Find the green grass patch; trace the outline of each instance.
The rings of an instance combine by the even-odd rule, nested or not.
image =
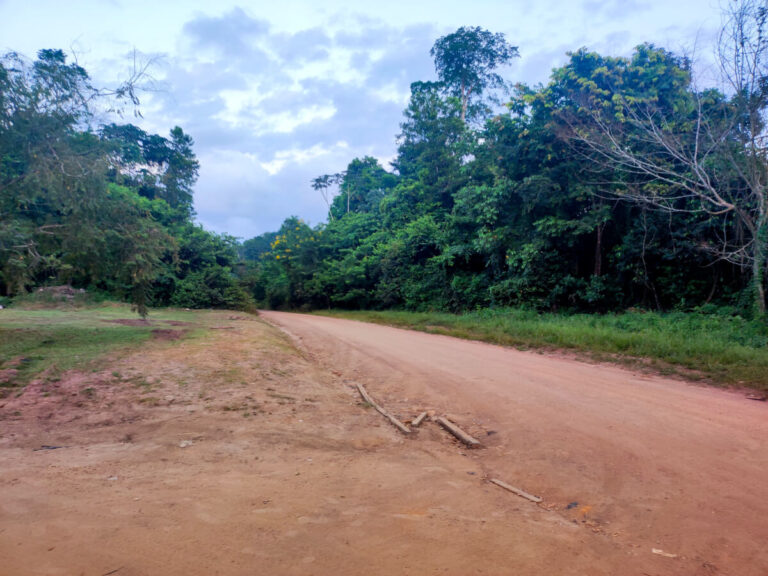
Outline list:
[[[456,315],[444,313],[418,313],[398,311],[345,311],[317,312],[322,314],[424,331],[525,349],[562,349],[586,354],[595,359],[652,367],[658,372],[676,374],[691,379],[707,380],[715,384],[747,386],[768,392],[768,325],[729,314],[706,314],[698,312],[655,313],[651,312],[630,312],[609,315],[557,314],[515,309],[491,309]]]
[[[153,330],[173,328],[175,322],[190,321],[190,313],[176,310],[160,310],[152,312],[148,322],[144,322],[126,305],[111,304],[97,307],[82,307],[67,309],[23,309],[16,307],[0,310],[0,369],[7,375],[0,383],[0,387],[21,386],[44,373],[49,381],[56,382],[62,373],[73,368],[93,370],[101,369],[104,357],[111,352],[134,347],[151,338]]]

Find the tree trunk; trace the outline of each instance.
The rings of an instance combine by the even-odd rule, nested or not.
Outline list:
[[[602,275],[602,239],[604,226],[603,224],[599,224],[596,229],[596,239],[594,270],[594,276],[598,277]]]
[[[765,319],[766,315],[765,286],[766,252],[766,240],[768,240],[768,214],[766,214],[765,206],[761,206],[760,212],[758,217],[753,255],[754,256],[752,270],[752,281],[755,313],[758,318]]]

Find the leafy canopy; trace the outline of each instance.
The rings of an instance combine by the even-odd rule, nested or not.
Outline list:
[[[447,93],[460,99],[462,106],[462,120],[466,119],[468,110],[472,116],[480,110],[472,110],[470,106],[474,101],[478,101],[487,89],[497,89],[506,87],[503,77],[495,70],[507,64],[514,58],[520,56],[517,47],[509,45],[502,33],[492,33],[479,27],[461,27],[455,32],[437,39],[429,54],[434,58],[436,71],[439,79],[443,84]]]

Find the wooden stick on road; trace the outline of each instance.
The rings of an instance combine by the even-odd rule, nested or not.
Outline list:
[[[425,410],[424,412],[420,413],[411,423],[412,428],[413,427],[419,427],[428,414]]]
[[[464,431],[455,424],[444,417],[439,417],[434,420],[440,425],[465,444],[470,447],[480,447],[482,443]]]
[[[541,498],[530,494],[522,490],[508,484],[500,480],[496,479],[490,479],[489,481],[494,484],[511,492],[534,503],[538,503],[543,502]]]
[[[411,430],[404,424],[378,404],[373,399],[364,388],[363,385],[358,383],[356,385],[363,399],[377,410],[381,414],[385,417],[397,428],[404,434],[410,434]]]

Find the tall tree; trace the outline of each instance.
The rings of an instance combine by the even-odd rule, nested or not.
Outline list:
[[[397,176],[386,171],[375,158],[368,156],[361,159],[357,158],[352,161],[341,175],[339,186],[341,193],[334,198],[330,208],[330,216],[332,220],[337,219],[351,212],[378,212],[379,203],[387,191],[391,190],[397,184]]]
[[[193,151],[194,142],[191,136],[185,134],[181,127],[176,126],[171,130],[168,145],[169,154],[167,160],[167,166],[162,178],[164,190],[164,198],[172,207],[177,209],[187,218],[194,214],[193,205],[193,189],[198,177],[199,169],[199,163]]]
[[[168,138],[148,133],[132,124],[124,125],[111,124],[100,128],[101,138],[111,145],[110,162],[113,180],[137,188],[140,194],[150,199],[160,198],[166,201],[175,211],[177,220],[182,221],[194,215],[193,204],[193,188],[198,176],[199,164],[193,150],[194,140],[178,126],[172,129]]]
[[[325,174],[315,178],[311,182],[312,188],[317,191],[320,191],[324,201],[328,207],[329,213],[329,219],[333,220],[334,215],[331,211],[331,205],[333,201],[333,193],[330,191],[335,187],[339,185],[343,178],[343,173],[336,173],[332,174]]]
[[[452,194],[461,184],[460,170],[462,161],[467,152],[467,128],[460,118],[460,107],[457,99],[444,97],[441,93],[439,84],[432,82],[416,82],[411,85],[411,96],[409,104],[404,113],[405,118],[401,125],[401,132],[398,137],[398,154],[393,166],[405,180],[419,183],[414,200],[424,205],[415,208],[424,209],[431,205],[439,205],[449,210],[452,204]]]
[[[461,120],[466,122],[468,115],[472,117],[483,109],[482,100],[483,93],[489,89],[505,88],[504,79],[495,71],[500,67],[507,64],[514,58],[519,56],[517,47],[509,45],[502,33],[492,33],[479,27],[460,27],[457,31],[437,39],[429,54],[434,58],[436,71],[447,93],[458,98],[461,103]],[[480,104],[473,107],[473,103]]]

